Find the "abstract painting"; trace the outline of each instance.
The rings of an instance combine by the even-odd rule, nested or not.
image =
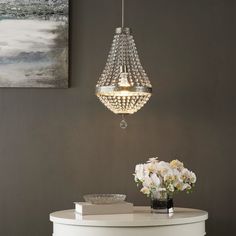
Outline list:
[[[69,0],[0,0],[0,87],[24,87],[47,88],[68,88],[68,53],[69,9]]]

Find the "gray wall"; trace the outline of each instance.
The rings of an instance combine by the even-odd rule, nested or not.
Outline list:
[[[233,235],[236,229],[234,224],[235,218],[235,141],[236,136],[235,119],[235,75],[235,26],[235,1],[231,0],[127,0],[127,24],[133,28],[135,38],[143,65],[148,73],[154,88],[153,96],[148,104],[138,113],[128,118],[129,126],[125,132],[119,128],[120,118],[107,111],[94,95],[94,87],[104,65],[113,35],[114,29],[120,22],[120,0],[73,0],[71,4],[71,88],[63,90],[58,89],[0,89],[0,236],[50,236],[53,227],[48,220],[48,215],[51,211],[73,208],[72,202],[81,200],[84,193],[122,192],[128,194],[128,200],[138,205],[150,203],[136,188],[132,175],[135,164],[157,155],[164,160],[170,160],[177,157],[186,163],[187,167],[191,168],[198,174],[198,183],[192,195],[179,194],[175,199],[176,205],[204,209],[211,213],[207,225],[208,236]]]

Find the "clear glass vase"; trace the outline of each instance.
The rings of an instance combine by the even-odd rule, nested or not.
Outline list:
[[[169,214],[174,212],[174,209],[173,196],[169,194],[165,191],[158,191],[156,192],[151,194],[151,212],[154,213],[158,213]]]

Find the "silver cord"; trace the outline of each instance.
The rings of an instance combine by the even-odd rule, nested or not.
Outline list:
[[[124,0],[122,0],[122,29],[124,26]]]

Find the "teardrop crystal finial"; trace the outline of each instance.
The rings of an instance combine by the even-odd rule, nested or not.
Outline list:
[[[122,119],[120,123],[120,128],[125,129],[127,128],[128,124],[125,119],[124,115],[122,113]]]

